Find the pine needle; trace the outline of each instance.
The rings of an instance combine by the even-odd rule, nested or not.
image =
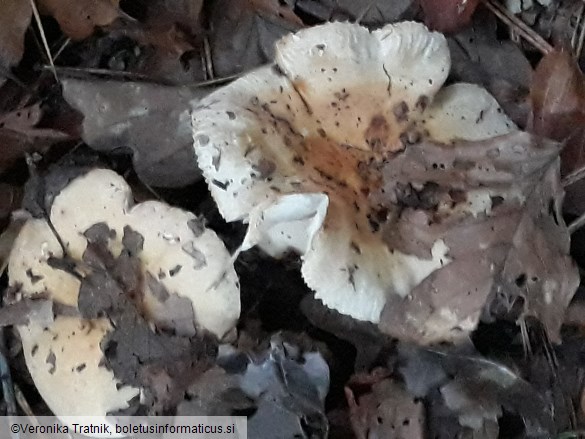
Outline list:
[[[31,5],[36,24],[37,24],[43,45],[47,55],[49,63],[50,63],[52,72],[57,82],[59,82],[59,78],[58,78],[53,59],[44,30],[37,7],[36,8],[35,0],[30,0]]]

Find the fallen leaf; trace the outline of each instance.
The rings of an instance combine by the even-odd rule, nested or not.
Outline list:
[[[24,41],[25,33],[30,23],[31,15],[31,7],[29,1],[17,0],[4,0],[0,5],[0,78],[4,77],[10,72],[10,68],[18,63],[23,56],[24,48]],[[0,79],[0,86],[3,81]]]
[[[563,175],[569,173],[585,164],[585,130],[583,126],[585,122],[585,79],[578,65],[568,50],[558,50],[545,55],[536,68],[531,87],[531,100],[532,112],[528,129],[536,134],[566,143],[562,153],[562,169]]]
[[[384,379],[372,384],[370,391],[356,398],[350,386],[346,387],[346,397],[348,401],[351,425],[357,439],[367,439],[373,437],[393,439],[423,439],[425,435],[425,413],[423,402],[409,394],[404,387],[392,379]]]
[[[19,187],[5,183],[0,183],[0,220],[7,218],[13,211],[19,208],[22,200],[23,195],[23,191],[21,187]]]
[[[111,152],[125,148],[132,149],[135,169],[142,180],[150,186],[165,187],[177,187],[186,186],[200,178],[192,143],[192,135],[189,108],[189,102],[204,95],[204,90],[191,91],[185,88],[160,86],[155,84],[93,80],[63,79],[63,94],[68,103],[84,115],[82,139],[91,147],[101,152]]]
[[[288,32],[300,29],[303,25],[300,19],[285,5],[280,4],[277,0],[218,0],[213,2],[209,17],[212,31],[209,38],[213,68],[213,73],[218,77],[224,77],[251,69],[272,60],[274,43]]]
[[[396,0],[392,1],[378,0],[298,0],[294,2],[295,8],[317,21],[356,21],[368,27],[380,27],[385,24],[403,20],[413,20],[419,8],[417,2],[413,0]]]
[[[508,40],[502,40],[498,36],[498,21],[488,10],[479,9],[474,14],[471,26],[448,38],[452,64],[451,74],[455,80],[480,84],[487,88],[502,107],[507,115],[520,127],[525,127],[530,107],[529,98],[529,90],[532,73],[532,67],[523,50],[516,44]]]
[[[558,122],[571,119],[573,114],[580,113],[585,95],[585,85],[582,74],[571,53],[565,50],[558,50],[545,55],[539,63],[534,73],[531,90],[531,97],[533,114],[530,128],[537,134],[563,141],[564,132],[572,128],[567,126],[558,127]]]
[[[201,14],[204,0],[159,0],[146,2],[146,10],[144,13],[147,17],[143,20],[148,26],[157,27],[171,27],[176,25],[182,30],[192,36],[196,36],[201,30]]]
[[[426,25],[430,28],[437,31],[445,33],[453,33],[458,31],[469,25],[472,16],[480,0],[419,0],[425,16],[424,19]]]
[[[424,387],[424,393],[417,396],[433,398],[438,388],[444,404],[449,411],[457,416],[460,426],[480,433],[479,437],[497,437],[498,419],[502,414],[502,409],[518,415],[524,420],[527,437],[549,437],[555,433],[555,425],[554,410],[546,390],[541,393],[514,370],[502,363],[481,357],[474,353],[451,352],[401,345],[400,350],[402,366],[400,370],[405,379],[409,391],[415,394]],[[420,361],[427,371],[426,375],[436,377],[421,388],[416,377],[421,369]],[[430,413],[429,416],[434,416],[438,413]]]
[[[109,25],[120,16],[120,11],[118,7],[119,0],[37,0],[38,7],[40,13],[53,16],[59,24],[63,33],[74,40],[81,40],[90,36],[94,31],[96,27]]]
[[[395,295],[389,297],[381,316],[380,327],[382,331],[397,338],[426,344],[441,341],[439,334],[451,334],[452,341],[462,340],[475,328],[484,312],[495,317],[515,319],[532,315],[543,322],[550,338],[557,343],[565,311],[579,283],[578,270],[569,255],[569,235],[561,214],[563,192],[559,178],[558,143],[519,132],[479,142],[458,142],[448,146],[423,142],[413,145],[387,163],[383,171],[385,185],[379,200],[389,210],[395,209],[404,187],[409,187],[421,199],[425,186],[432,190],[433,200],[451,200],[451,207],[443,207],[445,201],[404,205],[398,218],[390,219],[385,226],[385,239],[390,248],[420,257],[428,257],[435,242],[440,239],[449,250],[443,267],[432,273],[405,298]],[[489,207],[482,207],[475,213],[461,211],[462,206],[473,205],[482,197]]]
[[[0,114],[0,172],[6,170],[18,160],[24,157],[25,153],[29,153],[35,151],[41,152],[45,151],[48,147],[57,142],[67,140],[71,138],[68,134],[54,129],[46,128],[42,128],[37,126],[42,119],[43,113],[39,103],[8,113]]]
[[[327,437],[328,425],[324,410],[324,400],[329,387],[329,369],[320,353],[304,351],[297,346],[284,341],[278,334],[271,338],[270,347],[260,354],[251,356],[227,347],[228,352],[218,356],[218,363],[224,367],[225,372],[217,368],[211,370],[198,378],[187,392],[188,398],[178,406],[178,414],[194,416],[226,415],[236,413],[252,413],[248,417],[248,436],[259,439],[274,439],[274,432],[278,430],[280,437],[297,438]]]
[[[210,367],[216,353],[216,340],[205,333],[195,334],[194,330],[188,335],[180,333],[179,327],[172,327],[172,321],[163,321],[154,331],[143,314],[141,304],[143,299],[141,263],[139,257],[142,250],[142,236],[128,226],[124,228],[123,248],[119,256],[115,258],[108,248],[111,231],[106,223],[97,223],[85,232],[88,244],[81,261],[51,258],[48,263],[57,268],[72,270],[81,278],[78,301],[78,310],[85,319],[108,317],[115,329],[105,336],[101,343],[105,364],[121,382],[144,389],[139,403],[151,414],[162,414],[175,407],[194,378]],[[194,312],[188,299],[178,298],[186,312],[182,315],[193,321]]]
[[[16,325],[28,325],[31,321],[42,325],[49,325],[54,321],[53,304],[52,300],[40,299],[33,299],[25,298],[13,304],[6,304],[0,308],[0,327],[4,327]]]

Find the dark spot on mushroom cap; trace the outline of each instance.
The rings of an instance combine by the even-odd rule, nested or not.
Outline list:
[[[26,270],[26,275],[28,276],[31,281],[31,282],[33,285],[39,281],[43,279],[43,276],[37,275],[34,274],[30,268]]]
[[[407,103],[405,101],[401,101],[403,102],[397,103],[393,109],[393,113],[395,117],[397,122],[403,122],[408,121],[409,108]]]
[[[374,151],[382,151],[385,147],[390,134],[390,126],[383,115],[376,115],[373,116],[367,129],[366,129],[364,137],[367,145]]]
[[[425,110],[428,106],[430,102],[430,101],[429,97],[425,95],[421,95],[415,104],[415,108],[421,112]]]
[[[86,368],[86,363],[82,363],[78,365],[75,369],[78,373],[82,371]]]
[[[45,361],[48,364],[51,366],[48,372],[51,374],[52,374],[55,372],[56,368],[56,357],[53,351],[51,350],[50,350]]]
[[[169,275],[172,277],[179,273],[182,268],[182,266],[181,265],[177,265],[175,266],[169,270]]]
[[[226,190],[228,187],[230,183],[226,181],[227,182],[221,182],[213,178],[212,183],[213,184],[223,190]]]
[[[260,174],[259,177],[262,178],[268,178],[273,174],[276,169],[276,165],[273,161],[263,158],[262,157],[257,164],[253,166],[253,169]]]
[[[195,217],[197,218],[190,219],[187,223],[188,226],[191,231],[195,237],[199,237],[202,236],[205,231],[205,219],[202,217]]]
[[[38,351],[38,344],[36,344],[32,347],[31,352],[31,356],[35,356]]]
[[[231,111],[227,111],[226,113],[229,119],[231,120],[235,120],[236,118],[236,117],[235,113]]]
[[[207,145],[209,142],[210,141],[209,136],[202,134],[201,134],[197,136],[197,139],[200,145],[203,146]]]
[[[205,255],[196,247],[194,241],[189,241],[180,248],[191,257],[194,261],[194,269],[200,269],[206,266],[207,264]]]

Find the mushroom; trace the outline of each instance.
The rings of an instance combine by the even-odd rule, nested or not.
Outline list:
[[[383,241],[379,228],[387,213],[372,208],[371,195],[381,188],[380,167],[410,145],[425,140],[448,145],[459,140],[479,140],[509,133],[517,129],[490,94],[479,86],[459,83],[442,88],[450,68],[449,50],[444,36],[426,29],[422,24],[411,22],[391,24],[372,32],[356,24],[334,22],[302,30],[284,37],[275,46],[275,65],[263,67],[246,75],[194,104],[192,116],[195,149],[200,167],[221,213],[227,221],[243,221],[250,224],[241,251],[257,245],[270,255],[278,257],[291,250],[301,255],[303,280],[326,306],[359,320],[377,323],[389,296],[405,297],[424,279],[450,261],[449,249],[441,238],[436,240],[428,257],[404,253],[388,247]],[[490,195],[478,190],[462,213],[472,215],[486,214],[491,206]]]
[[[156,282],[143,282],[143,311],[148,321],[154,325],[169,326],[168,315],[174,313],[171,302],[157,296],[156,285],[160,285],[169,297],[178,297],[192,303],[191,322],[181,322],[172,329],[189,337],[197,330],[206,330],[221,339],[234,328],[240,312],[239,287],[236,274],[225,246],[213,231],[205,228],[193,214],[157,201],[147,201],[133,206],[131,189],[121,176],[107,169],[94,169],[74,179],[56,195],[50,209],[50,223],[43,219],[31,219],[23,226],[10,255],[8,270],[10,285],[19,290],[23,298],[47,297],[70,312],[56,315],[53,322],[49,324],[32,321],[27,325],[18,327],[27,366],[39,392],[51,410],[66,423],[67,416],[103,416],[128,407],[130,400],[140,395],[141,389],[120,382],[106,365],[100,343],[113,328],[107,316],[87,320],[76,311],[82,280],[51,262],[67,256],[68,260],[78,261],[82,267],[90,235],[97,234],[107,238],[108,248],[114,257],[119,256],[132,234],[141,248],[137,255],[141,277]],[[101,285],[96,289],[101,295],[108,286]]]

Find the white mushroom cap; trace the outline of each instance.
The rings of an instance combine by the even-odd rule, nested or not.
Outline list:
[[[160,202],[150,201],[133,206],[131,189],[121,176],[110,170],[96,169],[74,180],[54,200],[51,210],[51,220],[63,243],[72,257],[80,260],[88,243],[83,233],[93,225],[102,222],[116,232],[116,239],[111,241],[111,250],[115,257],[120,253],[124,227],[129,226],[144,238],[143,250],[139,255],[144,270],[160,281],[170,294],[174,293],[192,300],[197,325],[206,329],[221,338],[235,326],[240,313],[239,284],[228,252],[223,243],[212,230],[206,229],[194,232],[189,224],[198,220],[193,214]]]
[[[26,326],[18,326],[27,367],[39,392],[51,410],[62,419],[66,416],[102,416],[109,412],[127,408],[130,400],[139,394],[139,389],[124,385],[115,378],[112,372],[102,365],[103,355],[99,343],[111,328],[109,322],[105,319],[86,321],[76,317],[57,316],[51,325],[45,327],[33,320]],[[80,283],[79,279],[64,271],[55,269],[46,264],[50,256],[58,258],[64,256],[61,247],[46,221],[32,218],[23,226],[14,244],[9,263],[8,272],[11,286],[19,286],[25,297],[33,297],[45,293],[54,301],[64,305],[76,306]]]
[[[102,365],[103,355],[100,349],[100,342],[111,328],[109,322],[105,319],[85,321],[75,317],[58,316],[50,327],[45,328],[33,322],[27,326],[19,328],[26,364],[37,389],[51,410],[60,417],[67,416],[84,416],[93,415],[97,416],[127,408],[129,400],[139,395],[139,389],[129,386],[120,385],[119,381],[115,379],[112,372]]]
[[[50,214],[51,223],[71,257],[80,261],[88,243],[83,233],[92,226],[103,221],[116,235],[108,242],[115,257],[121,252],[125,226],[129,226],[144,238],[143,247],[139,255],[143,270],[161,283],[168,293],[187,298],[192,302],[195,319],[191,326],[206,329],[221,338],[235,326],[240,311],[239,290],[236,274],[225,246],[215,233],[198,225],[195,215],[159,202],[150,201],[133,206],[131,190],[120,176],[110,170],[96,169],[76,178],[55,197]],[[68,416],[101,416],[128,407],[128,401],[139,394],[140,389],[123,385],[104,364],[100,343],[111,327],[107,319],[86,320],[73,316],[57,316],[51,325],[44,327],[35,322],[19,328],[28,369],[41,395],[53,412],[63,420]],[[34,219],[25,224],[16,240],[10,257],[8,271],[11,286],[18,286],[24,297],[32,297],[42,294],[63,305],[76,306],[81,282],[71,274],[49,266],[47,262],[51,256],[58,258],[64,256],[61,246],[46,220]],[[164,305],[157,301],[153,293],[146,290],[145,307],[154,321],[164,313]]]
[[[397,294],[404,297],[428,275],[450,261],[447,248],[442,240],[436,240],[428,259],[409,255],[387,247],[376,228],[374,215],[367,195],[380,187],[375,175],[359,169],[390,158],[420,137],[448,144],[457,140],[477,140],[508,133],[516,128],[486,91],[474,85],[458,84],[440,90],[450,69],[449,52],[445,38],[417,23],[407,22],[388,25],[374,33],[356,24],[331,23],[306,29],[285,37],[276,44],[276,66],[258,69],[196,103],[193,114],[194,145],[200,167],[222,215],[229,221],[242,220],[250,224],[242,249],[256,245],[276,257],[288,250],[297,251],[303,258],[302,274],[307,284],[326,305],[352,317],[377,323],[388,295]],[[478,193],[467,214],[478,215],[478,210],[491,208],[490,198]]]

